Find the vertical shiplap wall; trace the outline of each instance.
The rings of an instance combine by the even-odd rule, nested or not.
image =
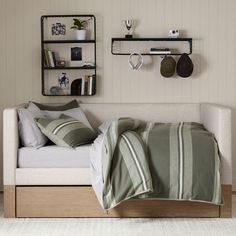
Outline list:
[[[218,103],[230,106],[234,109],[233,128],[233,143],[235,142],[236,126],[235,128],[236,90],[236,0],[230,0],[118,0],[42,0],[38,1],[26,0],[0,0],[0,109],[30,100],[45,102],[64,102],[71,98],[50,98],[41,96],[40,67],[40,16],[44,14],[84,14],[88,13],[95,14],[97,18],[98,45],[97,52],[99,82],[98,83],[98,95],[91,98],[79,98],[85,102],[141,102],[160,102],[164,103],[173,102],[187,102],[191,103],[206,102]],[[141,71],[131,71],[128,66],[126,57],[112,56],[110,52],[110,43],[111,37],[122,36],[125,32],[121,20],[126,18],[132,18],[137,20],[136,33],[140,36],[166,36],[169,29],[176,28],[184,30],[184,36],[193,37],[193,53],[192,58],[195,65],[194,75],[189,79],[163,79],[159,72],[160,58],[145,58],[145,64]],[[236,189],[236,161],[234,148],[234,189]],[[0,146],[2,151],[2,129],[1,127]],[[0,174],[0,185],[2,182],[2,174]],[[0,121],[2,125],[2,115]]]

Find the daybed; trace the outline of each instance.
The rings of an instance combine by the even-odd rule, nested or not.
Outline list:
[[[223,206],[185,201],[180,202],[164,200],[130,200],[109,211],[104,211],[99,204],[93,191],[91,184],[88,154],[88,145],[71,150],[65,148],[54,146],[44,147],[39,149],[19,147],[18,123],[17,108],[26,106],[25,104],[9,108],[4,110],[4,134],[3,138],[4,144],[4,212],[5,217],[231,217],[232,164],[231,161],[232,156],[231,151],[231,110],[223,106],[210,104],[80,104],[90,122],[94,128],[98,127],[103,121],[116,117],[133,117],[144,120],[163,122],[178,122],[182,121],[197,122],[203,123],[206,128],[214,134],[219,146],[221,157],[221,167],[222,187],[225,203]]]

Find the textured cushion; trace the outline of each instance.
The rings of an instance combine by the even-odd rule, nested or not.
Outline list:
[[[84,145],[74,148],[75,149],[64,147],[60,147],[56,145],[51,145],[42,147],[37,149],[32,147],[23,147],[19,148],[18,153],[18,167],[21,168],[90,168],[90,162],[89,151],[92,144],[88,144]]]
[[[24,108],[20,108],[22,109],[18,109],[18,113],[20,121],[19,122],[19,132],[21,140],[22,145],[26,147],[35,147],[37,148],[45,145],[47,141],[47,139],[42,133],[36,124],[34,118],[39,117],[43,117],[44,115],[38,111],[37,111],[34,113]]]
[[[56,119],[60,117],[60,115],[64,114],[73,118],[81,122],[91,129],[92,131],[93,129],[86,117],[83,111],[80,107],[75,108],[64,111],[53,111],[45,110],[41,111],[34,103],[30,102],[28,108],[31,112],[36,113],[41,112],[44,116],[45,118]],[[41,118],[43,117],[41,116],[37,116]]]
[[[58,146],[71,147],[73,148],[84,144],[90,143],[96,138],[96,134],[89,128],[86,126],[81,122],[71,117],[62,114],[58,119],[42,118],[37,119],[37,123],[42,132],[53,142]]]
[[[70,102],[63,105],[55,106],[47,105],[34,102],[33,102],[38,108],[42,110],[57,111],[63,111],[79,107],[77,100],[74,100],[70,101]]]

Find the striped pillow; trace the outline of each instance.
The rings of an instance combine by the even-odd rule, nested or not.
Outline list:
[[[75,148],[76,147],[85,144],[90,143],[96,138],[96,134],[89,128],[81,122],[71,117],[70,117],[63,114],[57,119],[43,118],[39,118],[35,120],[42,133],[58,146],[69,147]]]

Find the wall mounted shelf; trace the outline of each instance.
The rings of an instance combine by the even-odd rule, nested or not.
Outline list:
[[[96,94],[96,19],[94,15],[87,14],[89,15],[45,15],[41,17],[41,60],[42,82],[42,94],[45,96],[92,96]],[[77,18],[85,20],[91,19],[87,25],[88,33],[86,40],[80,40],[76,39],[74,31],[70,29],[73,23],[73,18]],[[81,58],[76,59],[72,59],[71,52],[72,48],[80,48]],[[66,90],[63,94],[59,93],[53,93],[52,87],[62,88]],[[52,27],[60,27],[64,26],[64,33],[58,33],[58,28],[55,34]],[[87,67],[79,65],[86,61],[88,62],[92,62],[94,66]],[[62,59],[66,61],[66,66],[56,66],[58,61]],[[63,73],[67,75],[62,78],[67,81],[62,83],[58,81]],[[54,53],[54,57],[50,56]],[[73,91],[77,91],[72,93],[72,87]],[[50,55],[47,55],[49,51]],[[72,82],[75,87],[73,87]]]
[[[116,43],[129,42],[188,42],[189,49],[188,52],[184,52],[188,54],[188,55],[192,54],[192,38],[112,38],[111,41],[111,53],[114,55],[130,55],[131,52],[115,52],[114,49],[114,44]],[[135,50],[145,56],[161,56],[166,55],[168,54],[153,54],[145,52],[139,52],[138,48],[137,50]],[[182,53],[172,53],[170,54],[167,55],[173,55],[179,56],[177,55],[182,55]]]

